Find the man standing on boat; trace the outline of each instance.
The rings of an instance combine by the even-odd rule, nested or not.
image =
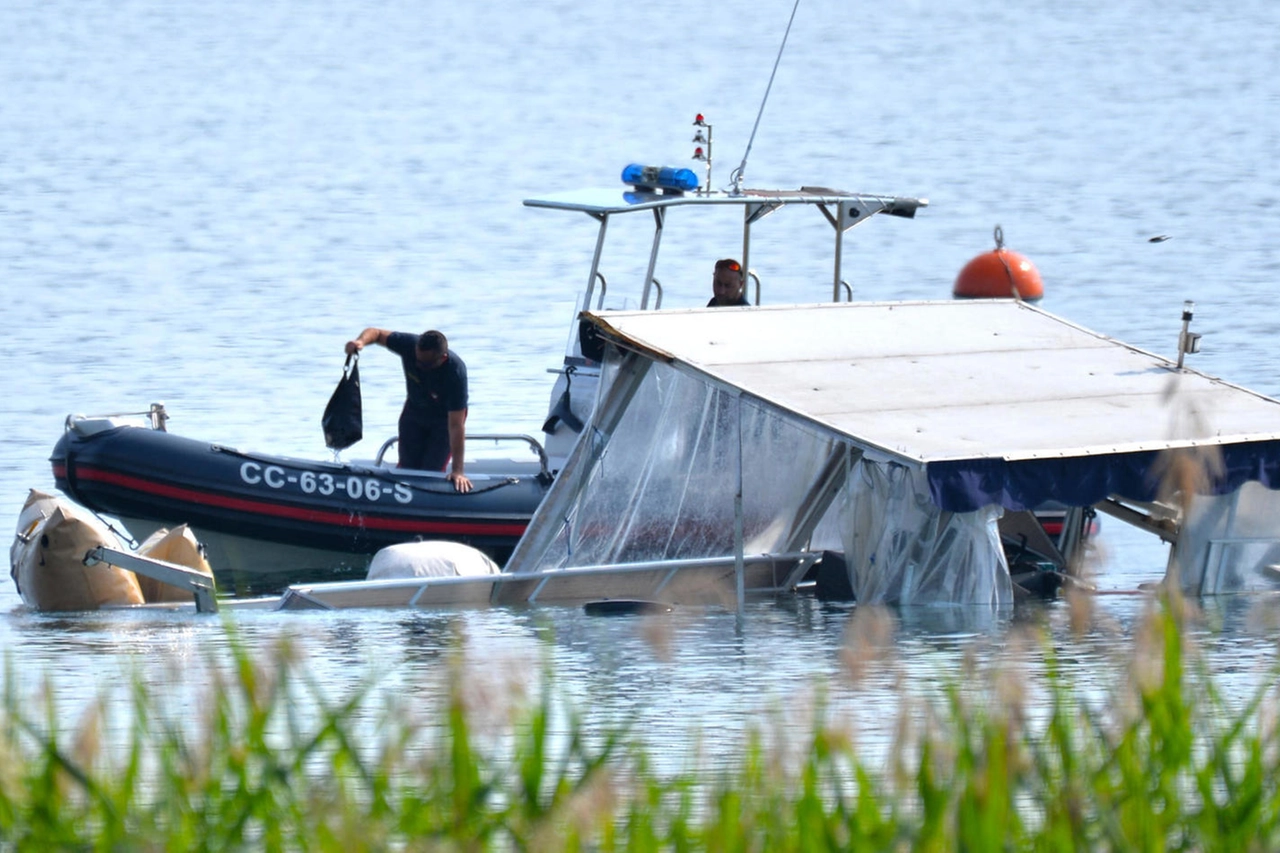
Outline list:
[[[344,346],[348,355],[358,352],[371,343],[380,344],[400,356],[406,380],[406,399],[398,424],[399,439],[398,444],[399,467],[423,470],[443,470],[452,461],[447,478],[458,492],[469,492],[473,486],[464,473],[465,427],[468,403],[467,373],[464,362],[449,349],[445,335],[432,329],[419,335],[369,327]]]
[[[713,278],[713,297],[705,307],[750,306],[744,292],[745,277],[740,263],[733,259],[722,259],[715,263]]]

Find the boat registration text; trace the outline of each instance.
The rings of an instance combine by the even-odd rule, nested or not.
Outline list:
[[[240,465],[240,477],[245,484],[278,490],[295,487],[305,494],[331,495],[337,492],[344,492],[349,499],[376,502],[388,497],[403,505],[412,502],[412,489],[405,483],[386,483],[377,478],[352,475],[338,476],[325,472],[302,471],[298,472],[275,465],[264,465],[250,461]]]

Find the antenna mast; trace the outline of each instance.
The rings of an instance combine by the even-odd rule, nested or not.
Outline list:
[[[740,195],[746,165],[763,112],[792,25],[800,0],[796,0],[769,79],[761,105],[740,165],[731,173],[732,189],[732,195]]]

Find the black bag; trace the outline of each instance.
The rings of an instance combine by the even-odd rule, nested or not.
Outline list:
[[[362,403],[358,370],[358,355],[354,353],[347,358],[342,377],[325,408],[322,423],[326,446],[334,450],[342,450],[362,440]]]

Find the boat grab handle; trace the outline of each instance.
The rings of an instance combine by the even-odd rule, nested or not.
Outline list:
[[[545,451],[541,444],[534,438],[526,434],[478,434],[465,436],[467,440],[510,441],[517,441],[527,443],[533,452],[538,456],[542,474],[549,476],[549,462]]]
[[[533,437],[525,434],[470,434],[466,436],[466,441],[522,441],[528,444],[540,460],[541,476],[550,476],[548,458],[542,445]],[[375,458],[375,465],[381,466],[387,451],[398,442],[398,436],[392,436],[382,444]]]
[[[378,451],[375,458],[375,465],[380,467],[383,463],[385,453],[394,445],[398,442],[398,436],[393,436],[385,441],[381,446]]]
[[[755,288],[755,296],[754,305],[758,306],[760,305],[761,291],[761,282],[759,276],[753,271],[748,270],[747,275],[754,282]]]
[[[607,292],[607,281],[604,275],[597,270],[596,277],[600,284],[600,291],[596,308],[598,310],[602,310]]]
[[[847,296],[847,300],[845,301],[852,302],[853,300],[852,288],[849,283],[841,278],[840,284],[843,288]]]

